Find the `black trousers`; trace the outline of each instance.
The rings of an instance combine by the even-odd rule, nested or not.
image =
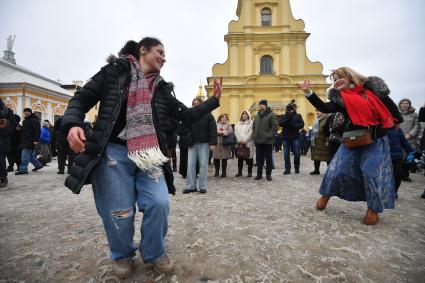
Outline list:
[[[317,172],[319,172],[321,161],[318,161],[314,160],[314,170]],[[327,163],[328,166],[330,162],[329,161],[325,162]]]
[[[6,163],[6,159],[7,153],[4,152],[0,152],[0,178],[6,178],[7,176]]]
[[[330,159],[329,160],[331,161],[339,148],[340,144],[333,143],[329,143],[329,146],[328,147]]]
[[[392,160],[393,170],[394,179],[395,183],[395,192],[397,193],[401,183],[402,173],[402,160],[400,159],[396,160]]]
[[[238,173],[241,174],[242,174],[243,166],[244,160],[248,166],[248,173],[251,174],[252,174],[253,162],[253,158],[249,159],[238,159]]]
[[[263,169],[264,165],[265,160],[266,162],[266,176],[271,176],[273,163],[272,158],[273,145],[271,144],[256,144],[256,152],[257,172],[257,176],[262,176]]]
[[[68,142],[63,142],[65,143],[59,143],[58,142],[57,147],[58,169],[61,171],[65,169],[65,165],[67,158],[68,160],[68,170],[69,170],[74,162],[75,154],[75,152],[70,148]]]

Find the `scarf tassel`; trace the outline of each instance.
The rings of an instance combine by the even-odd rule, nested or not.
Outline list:
[[[133,152],[128,152],[128,157],[142,170],[148,173],[148,176],[156,179],[163,174],[162,167],[163,163],[167,162],[168,158],[163,155],[160,149],[156,146],[157,147],[150,147],[142,150],[138,150]]]

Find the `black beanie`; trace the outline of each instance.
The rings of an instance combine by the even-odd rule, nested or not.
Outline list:
[[[267,100],[264,99],[259,101],[259,105],[263,105],[267,106],[267,102],[268,104]]]

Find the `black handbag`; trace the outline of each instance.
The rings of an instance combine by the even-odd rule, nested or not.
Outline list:
[[[230,133],[226,136],[222,136],[222,145],[232,145],[236,144],[236,136],[233,134]]]
[[[249,159],[250,153],[250,148],[245,145],[239,145],[235,150],[235,154],[236,158],[241,159]]]

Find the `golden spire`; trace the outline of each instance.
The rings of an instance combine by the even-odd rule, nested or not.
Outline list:
[[[196,96],[197,97],[198,97],[202,99],[203,100],[205,100],[205,95],[203,91],[203,87],[201,82],[200,81],[199,88],[198,92]]]

